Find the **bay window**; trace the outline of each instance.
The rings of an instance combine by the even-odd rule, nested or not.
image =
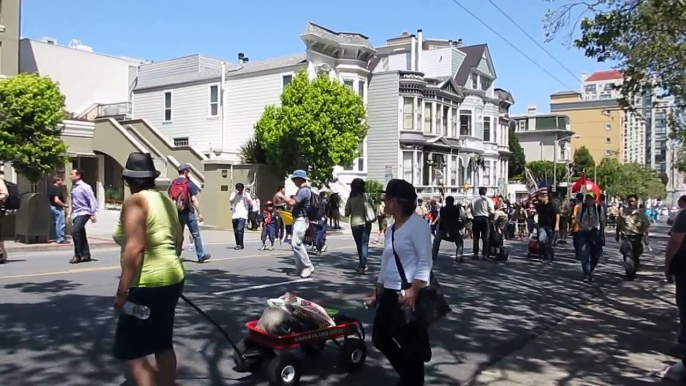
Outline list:
[[[418,104],[417,108],[416,121],[416,125],[415,130],[422,130],[422,124],[423,100],[421,99],[417,99]]]
[[[484,160],[484,166],[482,170],[483,181],[483,185],[487,186],[491,186],[491,166],[492,164],[490,160]]]
[[[460,136],[472,136],[472,110],[460,110],[459,115],[460,113]]]
[[[432,120],[433,116],[432,111],[432,103],[430,102],[426,102],[425,100],[424,107],[424,131],[428,133],[431,133],[433,129],[432,125],[433,121]]]
[[[492,142],[491,134],[491,117],[483,117],[483,141],[486,142]]]
[[[450,185],[452,186],[457,186],[459,168],[459,164],[458,157],[457,155],[453,155],[451,160],[450,181]]]
[[[458,135],[458,129],[457,131],[458,123],[458,116],[457,109],[452,107],[451,131],[451,136],[453,137],[457,137]]]
[[[402,178],[407,181],[411,183],[413,182],[414,163],[413,158],[414,151],[403,151],[403,161],[402,166],[403,164]]]
[[[436,108],[436,128],[435,133],[437,134],[441,134],[441,132],[443,125],[443,105],[437,103]]]
[[[449,112],[450,108],[447,106],[443,106],[443,116],[442,120],[443,128],[443,133],[441,133],[445,136],[448,136],[448,122]]]
[[[413,115],[414,109],[414,98],[405,97],[403,98],[404,102],[403,111],[403,115],[404,119],[403,128],[405,130],[413,130],[414,126],[414,119]]]

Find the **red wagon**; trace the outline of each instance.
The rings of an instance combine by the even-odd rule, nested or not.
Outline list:
[[[299,384],[302,370],[301,358],[295,355],[291,350],[298,348],[308,357],[318,357],[327,346],[326,342],[331,341],[340,352],[339,360],[342,367],[349,372],[358,371],[364,365],[367,355],[367,348],[364,342],[365,336],[364,328],[359,320],[341,315],[333,316],[335,326],[299,333],[293,333],[281,335],[271,335],[263,330],[256,327],[257,321],[247,322],[248,336],[237,343],[238,350],[234,350],[234,361],[237,371],[254,373],[260,370],[265,362],[267,366],[267,375],[270,385],[277,386],[290,386]]]

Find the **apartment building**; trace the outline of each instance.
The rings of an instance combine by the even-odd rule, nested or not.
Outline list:
[[[16,75],[19,71],[19,48],[20,26],[20,16],[21,0],[0,0],[0,78]]]
[[[523,150],[527,162],[538,161],[549,161],[566,162],[572,159],[571,147],[569,145],[569,141],[574,139],[575,132],[571,129],[570,118],[566,114],[546,113],[538,113],[536,106],[529,106],[526,114],[511,116],[515,126],[515,134]]]

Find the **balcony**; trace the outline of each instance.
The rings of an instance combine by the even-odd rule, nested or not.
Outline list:
[[[102,104],[97,106],[97,118],[112,118],[118,120],[125,120],[131,118],[131,102],[119,102],[121,103],[106,104]]]

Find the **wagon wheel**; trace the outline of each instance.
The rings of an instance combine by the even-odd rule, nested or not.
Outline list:
[[[365,362],[367,355],[367,347],[363,340],[356,338],[347,338],[343,345],[340,352],[340,361],[343,368],[349,372],[355,372],[361,369]]]
[[[299,385],[301,374],[301,363],[299,358],[289,353],[285,353],[281,355],[278,355],[271,360],[268,366],[267,375],[270,385],[275,386],[294,386]]]
[[[300,345],[301,350],[306,356],[311,357],[319,357],[325,348],[327,344],[323,341],[319,342],[307,343]]]

